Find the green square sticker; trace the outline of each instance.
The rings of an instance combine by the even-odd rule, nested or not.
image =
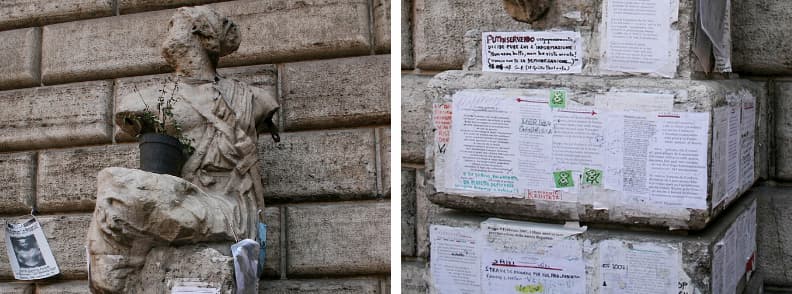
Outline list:
[[[550,93],[549,104],[551,108],[565,108],[567,95],[565,90],[550,90]]]
[[[563,188],[574,187],[574,185],[572,171],[568,170],[564,171],[558,171],[553,173],[554,180],[556,188]]]
[[[591,185],[600,186],[602,185],[603,172],[601,170],[595,169],[584,168],[583,179],[583,183]]]

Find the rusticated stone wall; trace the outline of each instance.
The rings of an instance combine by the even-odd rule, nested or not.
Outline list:
[[[266,194],[268,233],[267,265],[260,293],[388,293],[390,262],[389,138],[390,108],[389,47],[390,7],[389,0],[277,0],[273,1],[149,0],[14,0],[0,2],[0,105],[0,207],[0,219],[15,219],[28,213],[35,206],[63,275],[57,279],[34,282],[15,282],[5,253],[0,254],[0,293],[88,293],[84,238],[95,202],[96,172],[108,166],[137,167],[138,150],[133,138],[116,135],[111,119],[116,101],[125,93],[160,82],[170,71],[158,48],[174,7],[205,4],[230,17],[240,26],[243,41],[238,52],[221,59],[220,73],[265,88],[275,88],[282,106],[278,119],[282,141],[276,144],[265,133],[258,142]]]

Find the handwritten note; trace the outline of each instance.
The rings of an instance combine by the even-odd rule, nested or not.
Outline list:
[[[554,32],[484,32],[482,38],[482,54],[483,70],[493,72],[531,73],[538,74],[550,73],[555,74],[581,73],[583,54],[580,32],[564,31],[556,31]]]
[[[582,254],[582,241],[576,237],[586,229],[571,229],[560,226],[494,219],[489,219],[481,224],[481,233],[487,238],[483,241],[481,253],[482,287],[484,293],[586,293],[585,284],[586,280],[585,263]]]

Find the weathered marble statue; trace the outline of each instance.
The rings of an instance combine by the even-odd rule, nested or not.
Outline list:
[[[219,76],[216,71],[219,57],[232,53],[240,45],[240,34],[236,24],[206,7],[179,8],[169,22],[169,30],[162,47],[162,55],[175,70],[175,78],[164,85],[140,90],[123,97],[116,106],[116,123],[126,134],[137,135],[141,130],[141,124],[137,117],[146,106],[156,105],[157,97],[174,95],[178,100],[173,109],[175,120],[181,123],[184,135],[194,140],[195,152],[187,160],[182,170],[182,178],[123,168],[106,168],[99,173],[96,207],[88,234],[91,289],[93,293],[158,293],[172,286],[172,279],[191,278],[207,279],[225,293],[233,290],[233,277],[217,277],[228,274],[229,263],[228,248],[234,241],[249,238],[255,240],[257,233],[258,211],[264,207],[263,194],[256,147],[257,137],[263,122],[272,125],[271,120],[278,107],[274,93],[251,87],[244,83]]]
[[[529,23],[536,21],[545,16],[551,5],[553,0],[503,0],[504,7],[511,17],[518,21]]]

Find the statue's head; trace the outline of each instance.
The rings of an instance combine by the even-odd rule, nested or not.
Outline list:
[[[178,8],[170,20],[168,33],[162,45],[162,55],[171,66],[175,66],[175,62],[180,58],[188,57],[190,47],[194,47],[195,39],[199,42],[202,49],[206,51],[215,66],[219,58],[232,53],[237,50],[240,44],[240,34],[237,25],[228,18],[205,6],[197,6],[193,7]]]
[[[503,0],[504,8],[512,18],[518,21],[529,23],[536,21],[545,16],[552,3],[552,0]]]

